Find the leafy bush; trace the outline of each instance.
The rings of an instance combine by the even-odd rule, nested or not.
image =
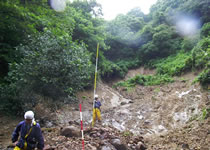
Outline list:
[[[125,76],[128,71],[128,69],[130,69],[138,67],[140,64],[140,63],[137,59],[129,60],[122,60],[115,63],[107,60],[105,59],[103,60],[101,75],[102,73],[102,77],[106,78],[115,77],[121,77],[121,78],[125,77]]]
[[[201,30],[201,36],[204,37],[208,37],[210,34],[210,22],[209,22],[205,24],[204,24]]]
[[[194,82],[200,82],[203,87],[207,88],[207,87],[210,83],[210,65],[209,63],[208,69],[204,69],[198,76],[195,80]]]
[[[210,115],[210,108],[203,108],[202,113],[202,118],[203,120],[208,118]]]
[[[180,44],[182,39],[179,37],[174,29],[174,28],[167,26],[169,25],[161,24],[154,29],[154,33],[151,41],[149,41],[139,48],[139,59],[140,59],[147,63],[150,60],[154,59],[163,58],[175,53],[179,50],[181,49],[181,44]]]
[[[122,135],[125,137],[129,137],[133,136],[133,133],[129,131],[126,131],[122,132]]]
[[[84,45],[79,45],[65,38],[58,39],[49,32],[46,32],[35,37],[29,37],[27,45],[22,45],[18,46],[16,50],[23,56],[19,64],[14,62],[10,64],[10,71],[7,80],[10,84],[8,86],[8,91],[12,92],[11,94],[6,92],[0,95],[6,100],[11,101],[12,104],[24,102],[31,101],[34,92],[50,97],[54,99],[58,99],[62,96],[74,96],[75,92],[76,92],[84,87],[89,86],[91,82],[90,81],[92,68],[90,60],[90,55],[86,49]],[[13,100],[8,100],[11,98]]]
[[[184,50],[186,52],[191,51],[198,42],[199,40],[199,36],[194,36],[196,37],[187,38],[189,37],[185,38],[182,42],[182,50]]]
[[[122,68],[123,72],[124,70],[124,76],[128,71],[128,69],[138,68],[136,67],[140,66],[140,61],[139,60],[134,58],[134,59],[121,60],[115,63],[121,68]]]
[[[209,70],[210,66],[209,61],[210,63],[210,38],[205,38],[201,40],[197,43],[197,44],[193,49],[192,51],[188,52],[184,52],[182,51],[180,52],[176,55],[169,56],[168,58],[159,60],[154,60],[150,61],[147,65],[148,66],[151,68],[157,68],[157,74],[162,74],[160,75],[166,74],[170,76],[179,75],[180,75],[185,72],[192,69],[203,69],[203,70],[194,82],[199,82],[204,86],[208,85],[210,81],[209,77],[210,75]]]
[[[199,41],[199,42],[194,48],[192,52],[192,56],[193,66],[194,68],[201,69],[205,68],[208,63],[209,63],[210,59],[210,38],[208,37],[206,38],[205,38]]]
[[[170,83],[174,81],[170,76],[166,75],[154,75],[156,76],[150,75],[138,75],[125,81],[118,82],[115,86],[115,87],[118,86],[129,87],[127,88],[131,87],[135,87],[137,84],[145,86],[159,85],[167,83]]]
[[[191,57],[191,53],[189,52],[187,53],[181,52],[176,55],[169,56],[168,58],[160,60],[159,61],[155,63],[155,61],[153,62],[155,67],[157,68],[157,74],[166,74],[170,76],[179,75],[184,72],[191,69],[192,67]]]
[[[5,84],[1,84],[0,87],[0,92],[1,90],[0,97],[0,112],[3,112],[7,114],[16,114],[16,115],[20,113],[23,109],[23,100],[21,99],[19,99],[18,94],[19,96],[18,90],[15,84],[13,83],[12,82],[9,86]]]
[[[72,88],[72,91],[68,92],[74,92],[86,86],[88,86],[90,77],[90,67],[91,69],[90,55],[87,51],[84,45],[79,45],[64,38],[62,39],[58,39],[54,36],[52,36],[50,32],[47,32],[39,36],[35,39],[31,39],[31,42],[27,45],[20,45],[17,49],[23,54],[23,58],[21,63],[17,64],[16,68],[19,74],[21,74],[21,78],[25,80],[25,82],[31,83],[35,85],[37,82],[44,86],[45,84],[53,85],[58,88],[65,90]]]
[[[196,46],[197,47],[194,47],[192,55],[192,59],[193,69],[203,69],[203,70],[198,76],[195,80],[194,83],[196,82],[200,82],[203,87],[206,88],[210,83],[210,38],[208,37],[206,38],[204,38],[201,40],[199,42]]]
[[[101,68],[101,76],[104,78],[108,78],[106,79],[113,77],[123,77],[122,70],[119,66],[112,62],[108,60],[104,59],[102,64],[100,68]]]

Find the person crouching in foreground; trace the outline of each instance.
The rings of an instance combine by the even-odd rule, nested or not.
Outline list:
[[[34,113],[31,111],[27,111],[24,116],[25,121],[22,121],[18,124],[13,132],[12,137],[12,141],[15,146],[14,150],[35,150],[36,146],[38,149],[39,150],[43,150],[44,146],[44,141],[41,129],[39,123],[36,123],[34,117]],[[20,132],[20,137],[18,142],[18,140],[19,134]]]

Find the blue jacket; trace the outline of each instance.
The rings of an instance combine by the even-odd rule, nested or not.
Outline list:
[[[94,109],[95,108],[96,108],[100,109],[101,105],[100,101],[95,101]]]
[[[42,150],[44,147],[44,140],[43,138],[41,129],[39,124],[37,123],[34,125],[33,123],[32,130],[26,139],[27,145],[27,149],[32,149],[36,147],[36,143],[37,144],[37,148]],[[27,133],[27,129],[25,121],[21,121],[17,126],[14,131],[12,135],[12,141],[13,143],[17,141],[19,136],[19,131],[20,133],[20,138],[17,144],[17,145],[19,148],[23,148],[24,146],[25,141],[25,137]]]

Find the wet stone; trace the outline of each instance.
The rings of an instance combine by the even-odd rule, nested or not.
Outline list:
[[[107,146],[103,146],[101,150],[113,150],[111,148]]]
[[[189,149],[189,145],[184,143],[183,145],[182,143],[182,148],[185,149]]]
[[[121,102],[121,105],[126,105],[126,102]]]
[[[117,149],[112,145],[110,143],[106,144],[108,145],[102,146],[101,150],[119,150]]]
[[[143,142],[138,142],[138,144],[136,146],[136,150],[146,150],[146,147]]]
[[[147,120],[143,123],[147,125],[150,124],[150,121]]]
[[[73,126],[67,126],[69,127],[65,127],[65,128],[61,130],[61,135],[67,137],[79,137],[80,135],[80,130],[77,128]]]
[[[119,140],[121,139],[113,139],[111,142],[114,147],[118,150],[127,150],[127,147]]]

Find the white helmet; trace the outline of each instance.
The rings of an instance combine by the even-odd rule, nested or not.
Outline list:
[[[94,98],[98,98],[98,97],[97,93],[94,97]]]
[[[27,111],[24,116],[25,119],[34,119],[34,113],[31,111]]]

